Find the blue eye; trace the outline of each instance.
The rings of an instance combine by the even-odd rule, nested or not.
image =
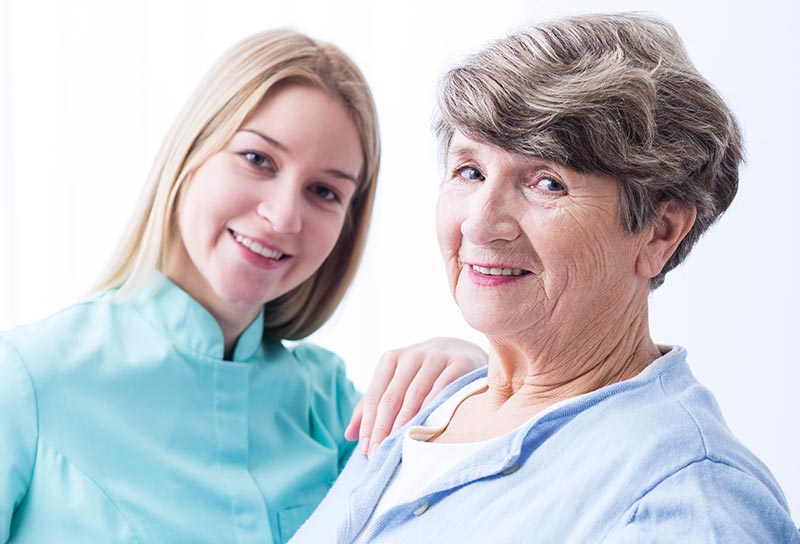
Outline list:
[[[551,193],[558,193],[566,191],[565,187],[559,182],[555,179],[546,177],[538,181],[535,185],[538,188],[546,192]]]
[[[455,170],[458,176],[468,180],[472,180],[485,181],[485,176],[477,169],[473,167],[469,166],[465,166]]]

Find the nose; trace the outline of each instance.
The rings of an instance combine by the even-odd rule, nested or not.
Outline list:
[[[268,190],[264,191],[257,206],[258,215],[266,219],[274,232],[284,234],[294,234],[299,233],[302,227],[302,188],[291,180],[285,179],[274,179],[264,183],[269,184]]]
[[[486,245],[495,241],[512,241],[520,235],[520,227],[515,214],[517,192],[511,183],[505,183],[488,179],[469,196],[467,215],[461,226],[462,235],[474,245]]]

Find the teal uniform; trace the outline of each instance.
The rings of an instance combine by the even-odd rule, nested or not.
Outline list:
[[[258,543],[287,541],[323,498],[355,447],[342,436],[359,396],[346,377],[342,361],[332,353],[307,343],[290,347],[262,340],[263,316],[259,316],[240,337],[231,362],[223,360],[223,334],[212,316],[185,292],[163,277],[154,293],[115,303],[103,297],[77,304],[45,320],[0,334],[0,542],[22,543],[204,543]]]

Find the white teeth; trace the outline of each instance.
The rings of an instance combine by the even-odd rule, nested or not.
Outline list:
[[[492,268],[477,266],[479,265],[471,265],[472,269],[479,273],[484,275],[499,276],[519,276],[523,274],[524,270],[520,269],[510,268],[506,268],[490,267]]]
[[[270,259],[277,260],[284,256],[282,253],[265,248],[258,242],[248,238],[238,233],[234,233],[234,237],[237,242],[246,247],[251,251],[262,256]]]

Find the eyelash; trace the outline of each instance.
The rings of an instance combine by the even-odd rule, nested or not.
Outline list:
[[[265,169],[274,170],[274,161],[269,156],[259,152],[248,150],[240,153],[241,156],[251,165],[256,168],[263,170]]]
[[[469,165],[463,165],[458,167],[454,171],[454,175],[466,180],[471,181],[475,181],[475,178],[467,178],[463,175],[466,170],[471,170],[477,173],[479,177],[478,180],[481,181],[485,181],[485,177],[481,171],[477,168],[473,166]]]
[[[566,188],[563,183],[559,181],[555,176],[544,175],[534,180],[535,181],[529,186],[546,194],[555,195],[559,193],[566,193]],[[485,175],[477,168],[471,165],[462,165],[454,169],[454,175],[464,181],[485,181]],[[561,188],[555,191],[538,188],[541,183],[548,181],[552,182]],[[475,178],[470,178],[463,175],[467,171],[474,171],[479,176]]]
[[[553,177],[549,176],[543,176],[534,183],[534,187],[538,188],[539,185],[543,182],[549,181],[552,182],[561,188],[555,191],[551,191],[539,189],[546,193],[551,194],[562,193],[566,193],[566,189],[562,183],[557,179]]]
[[[309,190],[321,198],[326,201],[333,202],[341,203],[341,198],[337,191],[329,187],[322,185],[313,185]],[[332,196],[332,198],[328,198],[320,194],[320,191],[325,191]]]
[[[274,162],[269,156],[259,152],[248,150],[239,154],[252,166],[260,170],[266,170],[275,171]],[[324,185],[315,185],[309,188],[309,191],[318,196],[325,201],[341,203],[341,196],[340,196],[337,191]],[[325,191],[330,196],[322,196]]]

